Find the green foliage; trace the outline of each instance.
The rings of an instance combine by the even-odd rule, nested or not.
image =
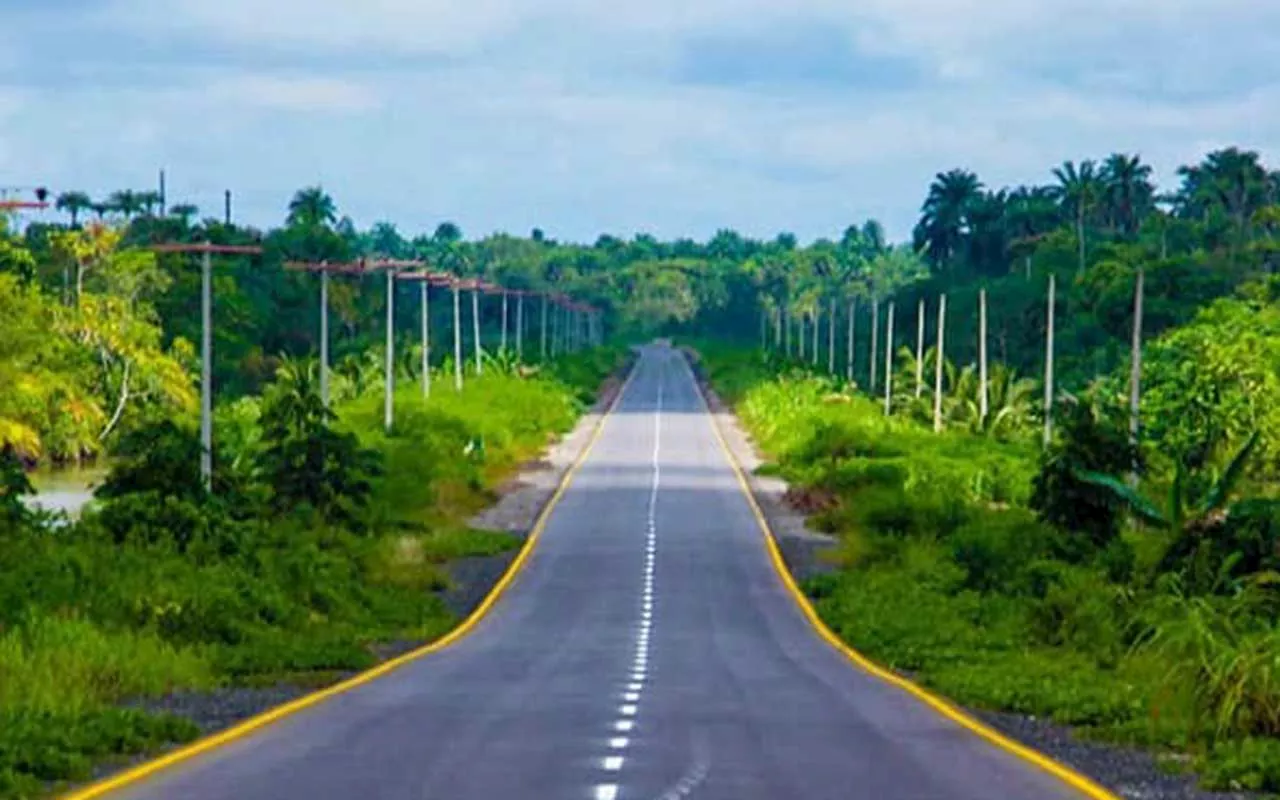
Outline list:
[[[50,535],[35,521],[1,540],[0,580],[0,796],[25,796],[51,781],[83,779],[106,756],[150,751],[195,735],[190,722],[117,709],[121,701],[183,689],[296,680],[319,683],[377,663],[381,643],[434,640],[457,622],[440,595],[450,584],[445,568],[453,559],[500,554],[520,546],[518,536],[465,529],[461,521],[492,497],[493,487],[572,424],[587,394],[618,362],[616,351],[548,364],[544,370],[494,369],[468,381],[462,393],[443,389],[425,403],[414,387],[397,400],[401,414],[393,436],[382,432],[381,397],[353,398],[331,416],[317,402],[308,373],[288,361],[262,400],[242,400],[218,410],[229,434],[218,453],[219,477],[211,494],[199,482],[199,444],[188,425],[164,419],[130,427],[121,438],[119,457],[83,519]],[[313,442],[323,443],[344,462],[329,466],[311,459]],[[367,456],[392,467],[383,473],[359,466]],[[314,492],[334,492],[332,506]]]
[[[7,528],[15,530],[31,516],[28,509],[23,501],[24,497],[34,494],[34,489],[25,473],[24,467],[12,445],[0,446],[0,533]]]
[[[354,434],[338,431],[331,424],[337,416],[323,405],[312,368],[287,360],[279,369],[277,380],[269,389],[264,399],[260,423],[262,429],[260,459],[263,476],[272,488],[272,502],[277,511],[293,510],[301,506],[313,509],[328,521],[350,524],[358,519],[358,512],[367,502],[372,491],[371,481],[381,470],[379,453],[362,447]]]
[[[1076,726],[1091,737],[1192,752],[1207,787],[1276,789],[1280,779],[1274,737],[1280,736],[1280,685],[1276,677],[1280,503],[1265,497],[1233,499],[1249,483],[1251,442],[1205,474],[1177,469],[1168,484],[1174,500],[1161,509],[1116,477],[1138,462],[1122,418],[1112,418],[1099,402],[1061,402],[1055,442],[1039,459],[1029,447],[985,436],[981,430],[935,432],[909,418],[885,418],[879,404],[846,392],[833,382],[787,371],[786,363],[706,346],[699,367],[733,403],[765,455],[791,484],[790,498],[837,538],[838,570],[804,582],[823,620],[852,646],[965,705],[1029,714]],[[1140,505],[1148,522],[1194,534],[1179,537],[1149,523],[1143,530],[1124,530],[1125,510]]]
[[[1039,472],[1035,477],[1029,505],[1044,521],[1064,531],[1077,532],[1094,548],[1104,548],[1118,535],[1124,502],[1112,489],[1089,481],[1082,477],[1084,473],[1123,473],[1138,465],[1138,454],[1117,417],[1096,401],[1084,399],[1067,399],[1060,403],[1057,416],[1058,436],[1041,458]]]

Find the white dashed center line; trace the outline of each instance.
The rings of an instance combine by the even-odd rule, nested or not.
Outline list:
[[[654,443],[652,458],[652,480],[647,512],[647,532],[642,587],[641,620],[635,635],[635,652],[628,681],[622,696],[623,704],[618,707],[619,718],[613,724],[613,730],[627,734],[635,728],[635,722],[631,718],[637,715],[647,673],[649,640],[653,624],[654,580],[656,565],[657,533],[656,507],[660,484],[660,440],[663,406],[663,384],[659,378],[655,410]],[[620,787],[613,783],[601,783],[594,787],[594,800],[616,800]],[[626,761],[622,755],[610,755],[601,759],[601,767],[608,772],[618,772]],[[608,744],[611,750],[625,750],[632,741],[627,737],[617,736],[609,739]]]

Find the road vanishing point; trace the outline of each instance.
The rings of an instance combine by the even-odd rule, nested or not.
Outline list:
[[[855,666],[814,628],[780,575],[747,496],[683,355],[668,346],[643,347],[629,381],[508,588],[471,631],[448,646],[104,795],[137,800],[506,800],[678,800],[1038,800],[1089,796],[1036,765],[988,741],[906,691]]]

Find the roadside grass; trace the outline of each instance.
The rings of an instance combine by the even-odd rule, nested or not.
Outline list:
[[[1170,756],[1170,768],[1195,767],[1205,788],[1280,791],[1280,633],[1275,624],[1280,604],[1266,573],[1221,596],[1193,596],[1155,568],[1168,543],[1158,531],[1129,529],[1100,551],[1082,546],[1078,537],[1043,525],[1026,507],[1040,452],[1033,439],[1006,441],[950,430],[939,434],[908,420],[885,419],[881,403],[851,393],[839,381],[763,360],[758,353],[710,345],[700,348],[702,372],[737,413],[769,461],[763,471],[784,476],[816,526],[838,537],[835,572],[802,581],[822,618],[839,636],[863,653],[966,706],[1035,716],[1074,726],[1081,737],[1144,746]]]
[[[212,690],[225,686],[322,685],[378,662],[381,643],[434,640],[458,622],[439,595],[449,586],[447,565],[455,559],[494,555],[519,547],[519,537],[467,528],[466,518],[493,500],[494,488],[571,426],[619,359],[618,350],[603,350],[537,370],[494,369],[470,380],[461,394],[442,387],[426,402],[410,387],[398,392],[395,433],[382,431],[381,396],[361,396],[339,406],[336,426],[379,454],[383,467],[353,525],[335,523],[304,507],[273,513],[255,503],[262,490],[238,488],[238,502],[194,503],[179,497],[128,495],[103,502],[101,510],[64,529],[0,527],[0,798],[40,797],[53,785],[89,778],[95,765],[115,757],[153,751],[162,744],[187,741],[199,733],[191,721],[119,706],[176,690]],[[219,456],[249,477],[258,413],[252,400],[239,402],[234,412],[245,451],[226,450]]]

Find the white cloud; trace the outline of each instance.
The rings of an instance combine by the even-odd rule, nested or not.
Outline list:
[[[28,93],[23,115],[4,115],[0,90],[0,158],[68,185],[109,188],[146,182],[161,163],[170,167],[175,194],[189,193],[212,210],[224,185],[237,189],[238,209],[259,225],[277,221],[292,188],[321,180],[362,224],[387,216],[413,231],[452,216],[470,232],[543,226],[554,234],[589,239],[602,230],[700,236],[727,225],[761,236],[792,228],[803,237],[834,234],[850,222],[874,214],[897,236],[906,236],[931,176],[954,165],[975,168],[989,185],[1044,180],[1055,163],[1121,150],[1142,152],[1171,183],[1175,165],[1200,157],[1209,146],[1237,143],[1266,151],[1280,144],[1280,92],[1270,82],[1280,11],[1248,0],[904,0],[653,0],[644,4],[608,4],[593,0],[470,0],[466,3],[404,0],[222,0],[110,0],[96,23],[152,44],[195,41],[206,47],[204,64],[158,86],[104,88],[89,82]],[[782,96],[741,87],[705,88],[674,83],[671,76],[688,36],[765,33],[795,18],[840,31],[863,53],[910,59],[924,75],[918,85],[882,92],[856,86]],[[214,69],[209,51],[225,61]]]

